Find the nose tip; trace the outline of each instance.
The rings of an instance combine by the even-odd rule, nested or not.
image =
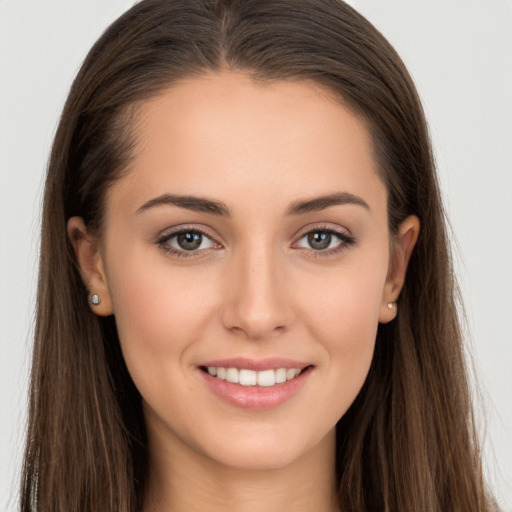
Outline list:
[[[286,330],[291,322],[291,309],[286,298],[287,294],[285,281],[275,262],[269,258],[261,258],[256,262],[253,257],[252,261],[245,261],[234,270],[226,300],[223,305],[222,320],[224,327],[230,331],[254,340],[259,340]]]
[[[259,340],[270,337],[273,333],[277,333],[285,330],[285,325],[277,323],[269,315],[265,318],[261,316],[255,317],[245,316],[244,320],[239,322],[234,322],[228,328],[231,332],[239,334],[251,340]]]

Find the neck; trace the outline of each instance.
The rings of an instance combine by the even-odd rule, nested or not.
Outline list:
[[[144,512],[187,512],[207,510],[213,512],[232,510],[239,512],[281,512],[286,509],[296,512],[330,512],[339,511],[336,496],[335,465],[335,435],[333,430],[316,448],[313,453],[305,453],[298,459],[283,467],[259,469],[237,468],[224,465],[195,452],[190,451],[185,453],[173,450],[172,456],[164,451],[152,453],[150,445],[151,470]]]

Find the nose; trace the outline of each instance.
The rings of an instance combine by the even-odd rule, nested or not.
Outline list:
[[[229,264],[229,270],[226,281],[227,291],[221,314],[224,327],[230,331],[241,335],[252,340],[260,340],[289,329],[292,319],[292,308],[288,299],[290,290],[283,270],[283,262],[273,254],[271,248],[261,249],[254,251],[247,251],[238,255],[235,261],[231,260]]]

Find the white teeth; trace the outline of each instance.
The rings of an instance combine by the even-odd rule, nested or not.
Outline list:
[[[281,383],[286,381],[286,373],[287,373],[285,368],[280,368],[275,371],[275,383]]]
[[[239,384],[246,386],[253,386],[257,384],[257,372],[252,370],[245,369],[241,369],[239,372]]]
[[[211,375],[226,381],[239,384],[243,386],[255,386],[268,387],[285,382],[294,378],[301,373],[301,369],[295,368],[288,369],[284,368],[272,369],[262,371],[258,371],[246,369],[239,369],[231,367],[227,368],[221,367],[215,367],[209,366],[206,371]]]
[[[266,386],[264,387],[276,385],[275,384],[275,371],[273,370],[264,370],[266,371],[261,371],[257,372],[257,384],[260,386]]]
[[[226,381],[234,383],[238,383],[239,379],[238,372],[239,374],[238,369],[234,368],[227,368],[225,378]]]

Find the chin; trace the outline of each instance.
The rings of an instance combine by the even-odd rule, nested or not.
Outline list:
[[[320,452],[328,451],[334,455],[335,449],[335,432],[333,428],[323,436],[319,435],[312,435],[298,431],[292,432],[287,428],[276,432],[276,428],[269,427],[265,433],[261,427],[252,433],[246,433],[241,436],[229,435],[221,438],[217,437],[211,442],[205,452],[210,459],[225,466],[240,470],[275,470],[285,468],[303,460],[307,460]]]

